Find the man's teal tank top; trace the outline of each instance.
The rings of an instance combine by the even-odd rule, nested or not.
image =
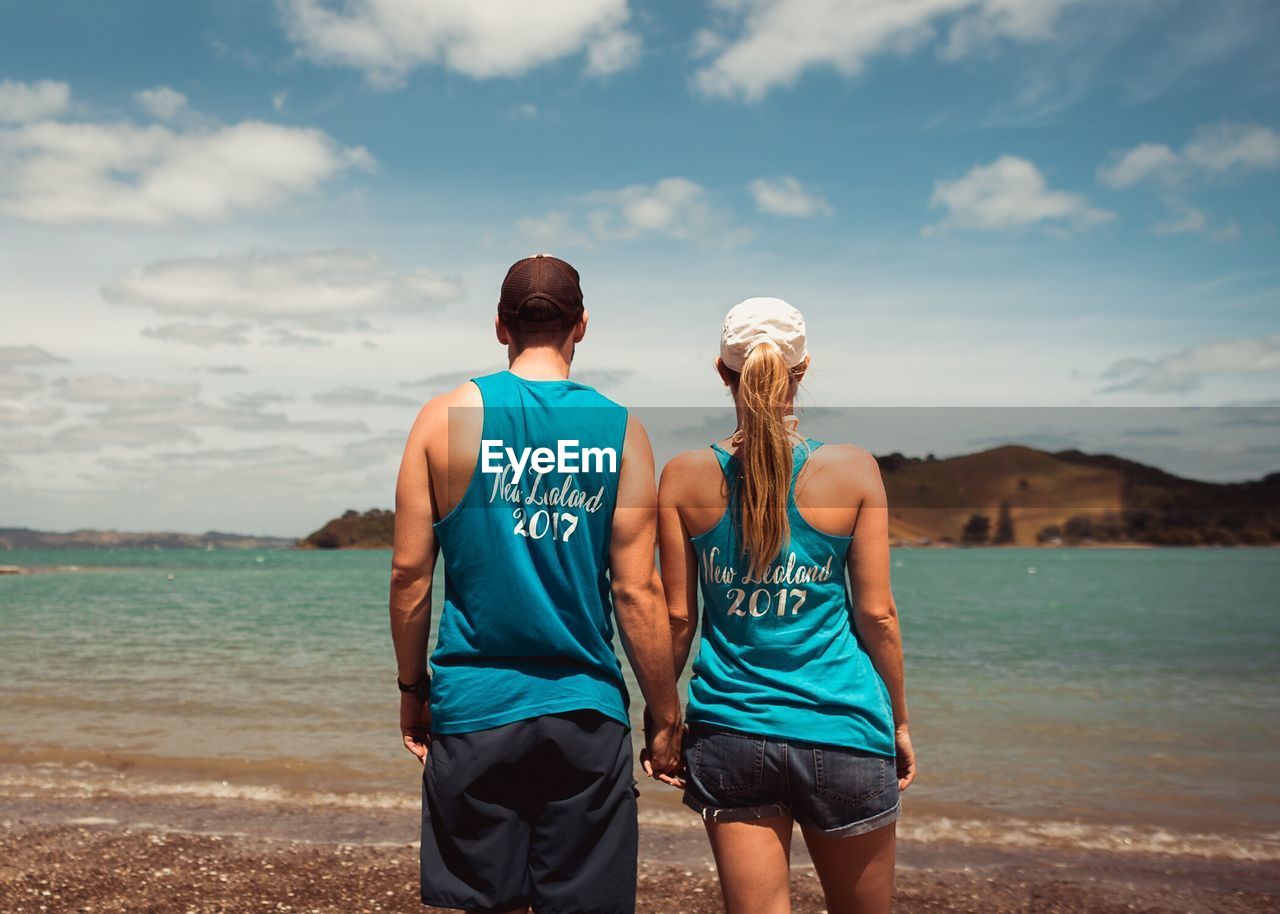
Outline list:
[[[608,574],[611,531],[628,411],[591,388],[572,380],[528,380],[504,371],[473,379],[483,399],[482,446],[469,485],[457,505],[434,525],[444,562],[445,593],[436,646],[430,657],[432,729],[441,733],[465,733],[546,714],[592,708],[629,726],[629,698],[613,645],[612,599]]]
[[[795,446],[788,504],[790,534],[777,559],[758,580],[750,577],[746,558],[739,548],[732,516],[737,493],[738,459],[716,444],[712,445],[728,485],[730,506],[713,528],[690,539],[697,555],[703,606],[702,635],[689,686],[688,719],[767,737],[858,749],[891,757],[896,754],[890,695],[854,628],[852,603],[845,575],[847,553],[852,537],[829,534],[809,525],[795,503],[795,482],[809,454],[822,443],[810,438]]]

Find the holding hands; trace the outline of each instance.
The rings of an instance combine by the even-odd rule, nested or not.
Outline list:
[[[686,786],[684,780],[683,745],[685,726],[679,716],[660,723],[655,721],[650,710],[647,706],[643,718],[645,746],[640,755],[642,767],[647,775],[668,785],[682,789]]]

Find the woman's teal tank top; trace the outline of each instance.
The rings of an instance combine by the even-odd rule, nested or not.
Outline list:
[[[712,445],[728,484],[730,506],[713,528],[690,539],[697,555],[703,609],[701,640],[689,687],[687,719],[772,738],[852,748],[892,757],[896,754],[891,703],[888,691],[855,630],[845,562],[852,537],[829,534],[809,525],[795,503],[795,482],[809,454],[822,444],[811,438],[795,446],[787,506],[791,532],[777,559],[758,580],[750,577],[746,557],[740,550],[732,517],[737,493],[738,459],[716,444]]]

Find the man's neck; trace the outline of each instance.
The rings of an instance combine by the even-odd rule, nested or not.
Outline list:
[[[550,380],[565,379],[569,377],[570,365],[563,352],[558,348],[547,346],[529,347],[516,355],[510,357],[509,370],[515,375],[530,380]]]

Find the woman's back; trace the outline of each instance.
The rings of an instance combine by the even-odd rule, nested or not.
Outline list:
[[[888,691],[856,634],[845,571],[871,458],[865,450],[849,446],[827,446],[808,438],[793,447],[791,484],[786,503],[789,533],[775,559],[756,575],[750,572],[735,521],[740,470],[731,441],[679,456],[663,475],[669,503],[677,507],[694,553],[704,607],[702,639],[690,685],[688,719],[782,739],[847,747],[889,756],[895,755],[893,718]]]

